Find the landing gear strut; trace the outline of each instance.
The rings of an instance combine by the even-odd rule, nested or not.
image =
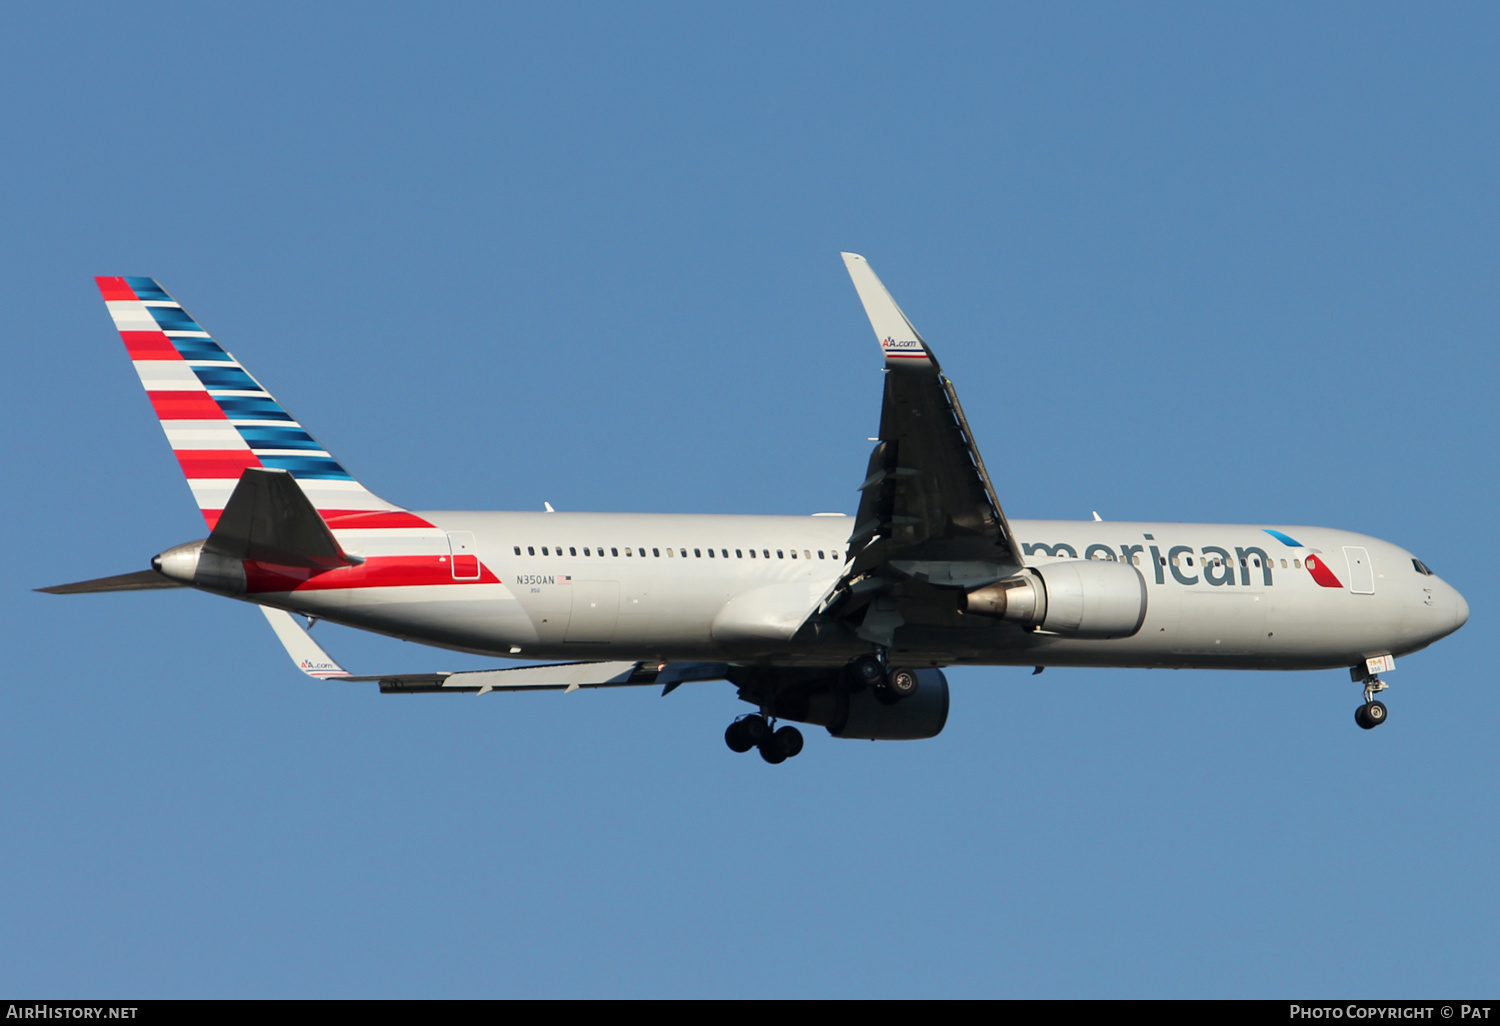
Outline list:
[[[760,714],[750,714],[734,721],[725,731],[725,742],[731,750],[742,754],[753,748],[758,748],[763,759],[769,764],[778,764],[799,754],[803,750],[804,738],[798,729],[790,725],[773,728],[773,721]]]
[[[1364,704],[1356,709],[1355,722],[1363,729],[1371,729],[1385,722],[1387,715],[1386,705],[1373,697],[1378,693],[1388,689],[1388,685],[1374,674],[1366,672],[1363,667],[1355,667],[1350,673],[1355,682],[1364,684]]]

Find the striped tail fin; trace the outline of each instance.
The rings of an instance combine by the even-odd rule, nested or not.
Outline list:
[[[210,530],[214,527],[245,468],[264,467],[289,471],[325,520],[363,525],[389,518],[369,517],[370,513],[405,513],[361,486],[304,428],[151,277],[97,277],[98,286]]]

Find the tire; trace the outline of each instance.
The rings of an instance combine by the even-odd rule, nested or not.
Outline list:
[[[849,664],[848,675],[852,690],[858,691],[870,687],[877,687],[883,684],[885,679],[884,667],[876,656],[867,654],[859,657]]]
[[[804,737],[797,728],[790,726],[783,726],[776,731],[774,737],[785,754],[785,758],[792,758],[796,756],[802,751],[804,744]]]
[[[748,752],[755,745],[749,739],[742,727],[742,721],[736,721],[731,723],[725,732],[725,742],[731,750],[740,754]]]
[[[1376,724],[1369,719],[1367,715],[1367,706],[1363,705],[1356,708],[1355,717],[1355,721],[1360,728],[1367,730],[1372,729]]]
[[[788,758],[788,754],[778,733],[767,737],[759,744],[759,750],[762,757],[766,762],[773,765],[782,763]]]
[[[769,726],[764,718],[757,714],[751,714],[737,722],[743,736],[751,747],[757,746],[770,736]]]
[[[899,699],[903,699],[915,694],[919,686],[919,682],[914,671],[907,668],[898,668],[890,671],[887,677],[887,690]]]
[[[1388,710],[1380,700],[1373,700],[1365,706],[1366,718],[1371,727],[1378,726],[1386,721]]]

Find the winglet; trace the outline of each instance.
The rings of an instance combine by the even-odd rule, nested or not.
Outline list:
[[[309,633],[286,611],[261,606],[260,609],[297,667],[309,676],[320,679],[350,677],[350,673],[337,664],[311,637]]]
[[[843,252],[842,256],[862,304],[883,350],[887,369],[937,369],[937,363],[925,341],[911,324],[864,258],[857,254]]]

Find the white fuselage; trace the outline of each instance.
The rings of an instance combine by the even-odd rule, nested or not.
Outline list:
[[[695,660],[836,666],[873,647],[843,626],[796,630],[827,597],[845,569],[852,521],[846,517],[465,512],[423,512],[430,534],[335,531],[349,553],[370,557],[431,558],[466,579],[471,572],[457,554],[478,556],[485,578],[392,586],[327,587],[251,594],[254,600],[419,642],[489,655],[578,660]],[[1291,545],[1258,526],[1240,525],[1011,520],[1011,529],[1032,567],[1069,559],[1112,559],[1138,566],[1148,589],[1146,618],[1134,636],[1109,640],[1072,640],[973,615],[899,627],[891,656],[905,663],[1305,669],[1356,665],[1371,656],[1412,652],[1457,629],[1468,616],[1467,604],[1451,585],[1418,569],[1410,552],[1370,536],[1324,528],[1279,525],[1273,530],[1301,544]],[[1310,553],[1321,563],[1323,584],[1305,564]]]

